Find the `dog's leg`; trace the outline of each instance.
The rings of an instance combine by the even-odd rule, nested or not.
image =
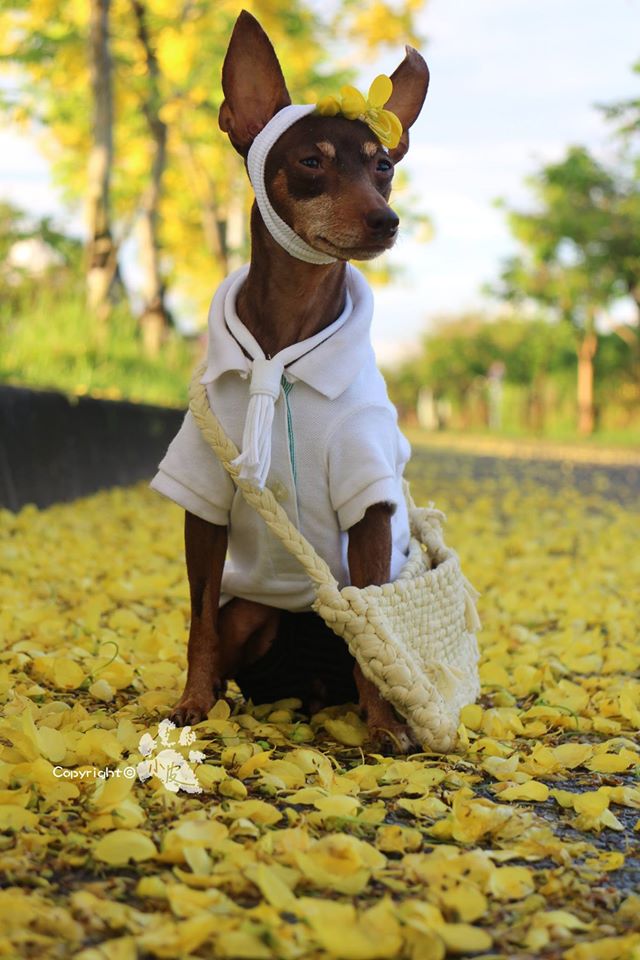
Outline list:
[[[392,541],[391,536],[391,514],[387,504],[381,503],[369,507],[363,519],[349,529],[348,560],[352,585],[361,588],[373,584],[379,585],[389,581],[390,573]],[[354,668],[354,678],[358,689],[360,705],[365,715],[371,739],[395,752],[407,753],[420,748],[414,734],[405,722],[399,719],[391,705],[383,698],[374,684],[364,676],[357,662]]]
[[[236,597],[229,601],[220,611],[218,619],[218,630],[220,641],[220,671],[223,679],[234,679],[241,669],[250,665],[267,653],[277,633],[281,610],[255,602]]]
[[[227,528],[201,519],[187,511],[185,518],[185,552],[191,602],[191,619],[188,646],[188,667],[185,688],[181,698],[172,711],[171,720],[179,726],[192,725],[204,719],[220,694],[221,688],[220,647],[217,624],[220,587],[227,546]]]

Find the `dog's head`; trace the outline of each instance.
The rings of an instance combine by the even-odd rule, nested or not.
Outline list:
[[[398,217],[388,204],[395,164],[406,154],[409,143],[408,131],[420,113],[428,88],[429,72],[423,57],[414,49],[407,46],[405,58],[392,75],[393,93],[385,107],[396,114],[404,129],[398,146],[387,151],[366,123],[339,115],[330,117],[312,113],[298,120],[281,135],[269,152],[265,168],[265,184],[270,201],[281,218],[313,248],[341,260],[373,258],[393,245],[397,236]],[[276,113],[291,102],[282,71],[271,42],[255,18],[244,10],[237,19],[223,66],[222,83],[225,99],[220,109],[219,124],[237,151],[246,158],[254,139]]]

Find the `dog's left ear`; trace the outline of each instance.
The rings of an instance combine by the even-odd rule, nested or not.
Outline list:
[[[409,129],[417,118],[421,110],[427,93],[429,82],[429,69],[424,59],[419,52],[410,46],[406,46],[406,55],[404,59],[391,76],[393,87],[392,96],[384,107],[397,115],[403,127],[403,134],[397,147],[389,151],[390,157],[395,164],[403,158],[409,147]]]

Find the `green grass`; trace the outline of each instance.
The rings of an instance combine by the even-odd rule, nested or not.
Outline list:
[[[524,429],[511,429],[491,430],[487,428],[474,428],[466,430],[451,430],[439,431],[434,434],[412,426],[407,428],[426,437],[447,438],[454,440],[461,438],[476,439],[480,441],[493,440],[547,444],[561,444],[598,447],[620,446],[640,448],[640,424],[637,428],[596,430],[591,436],[583,436],[568,427],[551,425],[543,434],[531,432]]]
[[[492,456],[574,460],[640,464],[640,437],[637,431],[610,431],[583,438],[576,433],[551,433],[541,436],[526,432],[477,430],[459,431],[452,430],[432,432],[411,424],[403,424],[402,429],[414,448],[434,448]]]
[[[43,292],[36,297],[25,298],[20,307],[0,305],[0,380],[6,383],[41,388],[53,388],[72,395],[90,394],[114,399],[125,398],[135,401],[178,407],[186,407],[188,385],[193,367],[199,356],[200,349],[196,343],[187,342],[172,330],[159,358],[153,360],[144,355],[137,325],[128,308],[122,304],[115,308],[109,321],[103,329],[88,315],[81,291],[74,291],[62,300],[60,294]]]

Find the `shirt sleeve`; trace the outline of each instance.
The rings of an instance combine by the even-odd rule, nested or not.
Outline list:
[[[198,517],[218,525],[227,525],[234,492],[234,483],[215,454],[204,440],[192,414],[188,411],[179,431],[170,445],[165,456],[159,465],[157,473],[150,484],[151,488],[170,499]]]
[[[363,518],[368,507],[381,502],[387,502],[394,513],[402,496],[401,479],[402,471],[408,457],[408,443],[398,429],[395,412],[384,406],[369,406],[353,413],[336,425],[329,440],[328,455],[329,490],[333,508],[337,514],[341,530],[346,531]]]

